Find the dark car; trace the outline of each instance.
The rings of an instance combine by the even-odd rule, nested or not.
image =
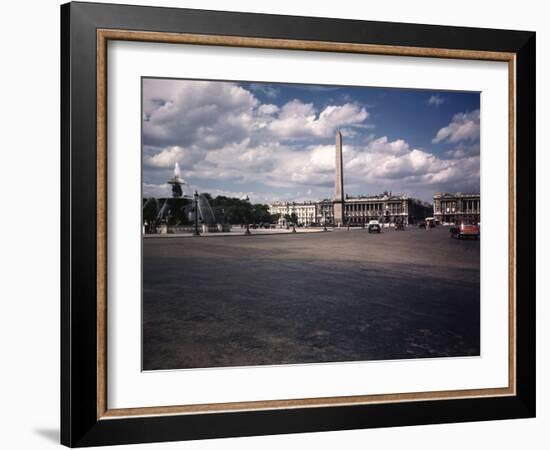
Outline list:
[[[375,220],[371,220],[368,225],[368,232],[371,233],[380,233],[381,231],[381,226],[379,222]]]
[[[402,223],[396,223],[395,226],[395,230],[398,231],[404,231],[405,229],[404,224]]]
[[[421,222],[418,224],[418,228],[422,229],[426,229],[426,222]]]
[[[463,239],[470,238],[478,240],[480,236],[480,229],[478,225],[472,224],[462,224],[459,226],[454,226],[450,228],[450,238]]]

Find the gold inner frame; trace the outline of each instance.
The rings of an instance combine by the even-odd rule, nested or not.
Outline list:
[[[256,410],[335,406],[412,401],[453,399],[483,397],[512,396],[516,394],[516,203],[515,169],[516,147],[515,139],[516,119],[516,54],[512,53],[436,48],[428,48],[349,43],[256,38],[232,36],[167,33],[106,29],[97,29],[97,36],[97,248],[97,420],[134,416],[209,413]],[[108,40],[131,41],[276,49],[371,54],[398,56],[483,60],[507,62],[509,78],[509,143],[508,147],[509,221],[508,244],[509,248],[508,325],[509,332],[508,353],[508,386],[501,388],[474,389],[331,397],[202,404],[109,409],[107,401],[107,200],[107,45]]]

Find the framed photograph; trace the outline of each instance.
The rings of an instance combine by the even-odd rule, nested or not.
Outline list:
[[[69,2],[61,7],[62,220],[61,341],[62,368],[61,441],[70,447],[535,417],[535,32],[516,31]]]

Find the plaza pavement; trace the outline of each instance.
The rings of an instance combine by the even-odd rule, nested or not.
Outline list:
[[[232,236],[241,236],[245,234],[245,227],[233,226],[231,231],[225,232],[201,232],[201,237],[207,238],[211,237]],[[255,229],[249,228],[250,235],[261,235],[286,234],[293,233],[292,229],[280,228],[268,228],[270,229],[260,228]],[[186,233],[145,234],[143,239],[154,239],[159,238],[163,239],[168,238],[196,238],[190,231]],[[296,233],[309,233],[322,232],[324,231],[322,227],[296,227]]]
[[[205,238],[143,239],[143,366],[144,370],[277,364],[286,364],[479,355],[480,323],[479,241],[460,241],[449,238],[448,228],[441,227],[428,231],[410,228],[405,231],[384,230],[380,236],[358,229],[319,233],[297,233],[255,236],[221,236],[215,239]]]

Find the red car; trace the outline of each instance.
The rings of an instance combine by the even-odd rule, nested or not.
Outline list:
[[[461,224],[459,227],[455,226],[450,229],[450,237],[460,239],[468,238],[479,239],[480,235],[480,231],[479,226],[471,224]]]

